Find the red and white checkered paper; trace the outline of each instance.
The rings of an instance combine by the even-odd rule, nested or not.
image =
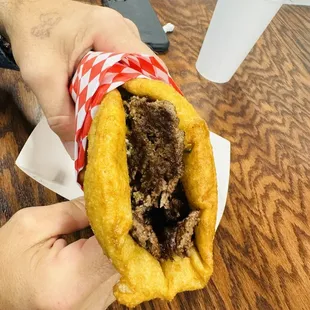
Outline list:
[[[182,94],[180,90],[172,79],[168,72],[158,61],[154,56],[138,54],[120,53],[89,52],[81,61],[72,80],[70,87],[70,93],[76,105],[76,124],[75,147],[75,164],[76,178],[85,165],[86,156],[87,136],[93,119],[96,113],[104,95],[128,81],[135,78],[143,78],[156,80],[160,80],[174,87],[178,92]]]

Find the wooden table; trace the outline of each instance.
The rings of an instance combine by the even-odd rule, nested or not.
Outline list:
[[[181,294],[170,304],[158,301],[143,304],[139,309],[306,309],[310,309],[310,114],[310,12],[309,8],[284,6],[231,81],[224,85],[218,85],[205,80],[195,71],[195,64],[201,44],[215,6],[215,0],[151,0],[163,24],[170,21],[176,25],[175,32],[169,35],[171,46],[169,52],[162,57],[170,69],[172,75],[187,97],[195,106],[208,123],[211,130],[232,142],[230,187],[226,210],[214,242],[214,274],[205,290]],[[0,227],[17,209],[33,205],[54,203],[61,198],[39,185],[24,174],[14,165],[14,161],[38,119],[40,112],[30,91],[23,83],[18,73],[1,70],[0,75],[1,92],[0,97]],[[110,309],[125,309],[115,303]]]

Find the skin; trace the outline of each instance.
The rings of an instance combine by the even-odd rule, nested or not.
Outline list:
[[[114,299],[112,292],[112,287],[118,280],[118,275],[112,266],[94,237],[87,239],[81,239],[68,245],[60,236],[79,230],[88,226],[88,221],[85,211],[83,199],[42,207],[32,207],[19,210],[0,230],[0,259],[1,263],[0,270],[0,309],[99,309],[105,309]]]
[[[69,245],[62,239],[61,235],[76,231],[89,225],[82,199],[50,206],[26,208],[16,213],[0,230],[0,309],[42,309],[46,310],[53,309],[105,309],[113,300],[112,287],[118,280],[118,275],[102,252],[102,250],[94,237],[87,240],[81,239]],[[15,59],[21,71],[22,77],[32,90],[37,98],[51,127],[59,136],[70,153],[73,145],[74,133],[74,106],[68,91],[69,82],[80,60],[90,50],[109,52],[132,52],[154,54],[149,48],[141,42],[137,28],[132,22],[124,18],[118,13],[110,9],[67,0],[0,0],[0,31],[11,43]]]

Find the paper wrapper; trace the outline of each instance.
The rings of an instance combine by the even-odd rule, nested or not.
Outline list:
[[[160,80],[170,85],[182,94],[179,89],[166,70],[155,57],[146,55],[90,52],[82,59],[73,78],[70,88],[70,92],[76,105],[76,123],[75,156],[74,164],[66,152],[59,139],[49,128],[44,118],[30,136],[19,156],[16,163],[22,170],[40,183],[64,197],[70,199],[81,196],[83,192],[79,187],[76,180],[79,172],[84,168],[86,157],[87,137],[92,121],[105,94],[123,84],[130,79],[141,78]],[[230,142],[212,133],[210,137],[214,155],[217,174],[218,188],[218,203],[217,226],[224,211],[228,189],[230,162]]]

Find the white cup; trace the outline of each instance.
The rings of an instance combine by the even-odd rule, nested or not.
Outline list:
[[[210,25],[201,48],[196,65],[196,68],[202,76],[211,81],[218,83],[224,83],[229,81],[253,47],[259,38],[283,4],[285,0],[218,0]]]

